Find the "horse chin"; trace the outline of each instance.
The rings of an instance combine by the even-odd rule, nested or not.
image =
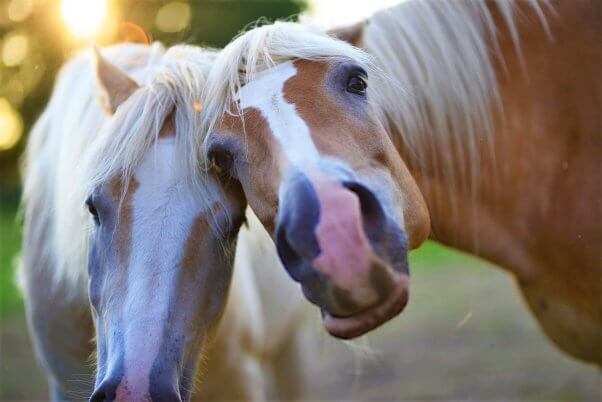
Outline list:
[[[400,313],[405,307],[409,299],[409,276],[402,273],[397,273],[394,278],[394,288],[386,298],[377,304],[359,313],[344,317],[333,315],[324,309],[322,309],[323,320],[325,328],[332,336],[342,339],[352,339],[361,336],[387,322]]]

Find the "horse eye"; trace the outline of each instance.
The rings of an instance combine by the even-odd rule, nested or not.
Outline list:
[[[88,198],[85,203],[88,210],[91,215],[92,215],[95,222],[98,226],[100,224],[99,215],[97,210],[91,198]]]
[[[209,160],[217,173],[222,174],[229,174],[232,166],[233,160],[232,155],[228,151],[221,149],[217,149],[213,150],[210,150],[208,156]]]
[[[347,86],[347,90],[348,92],[360,95],[365,95],[368,86],[366,81],[361,77],[358,75],[353,75],[348,79]]]

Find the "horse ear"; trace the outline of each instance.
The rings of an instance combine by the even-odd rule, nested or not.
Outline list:
[[[349,43],[354,46],[361,47],[362,41],[363,33],[368,21],[362,21],[348,26],[335,28],[328,31],[328,34],[331,36]]]
[[[95,69],[100,92],[100,101],[107,113],[112,114],[116,111],[117,107],[132,95],[140,86],[124,72],[105,59],[101,54],[98,47],[94,46],[93,49]]]

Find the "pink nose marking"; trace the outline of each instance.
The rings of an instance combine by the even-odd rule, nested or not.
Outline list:
[[[357,195],[345,187],[338,181],[320,173],[312,172],[311,176],[308,176],[314,187],[320,204],[320,218],[315,230],[321,253],[311,262],[315,268],[329,277],[341,288],[349,290],[358,289],[370,284],[370,272],[373,259],[373,251],[369,241],[363,229],[360,201]]]
[[[150,402],[152,399],[150,395],[150,379],[153,365],[159,353],[162,338],[160,326],[145,323],[143,319],[136,325],[128,330],[128,335],[125,340],[124,371],[121,381],[116,391],[116,400],[119,402]]]
[[[128,379],[124,378],[119,385],[116,391],[116,402],[152,402],[149,394],[149,383],[148,378],[140,378],[139,381],[134,382],[130,382]]]

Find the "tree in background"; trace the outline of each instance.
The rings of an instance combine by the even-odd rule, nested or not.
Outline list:
[[[93,42],[103,45],[124,42],[160,41],[168,46],[177,43],[188,43],[222,48],[234,36],[246,26],[262,17],[272,20],[296,15],[305,9],[307,0],[195,0],[183,1],[115,0],[3,0],[0,6],[0,199],[17,199],[19,190],[18,160],[23,148],[26,134],[45,105],[51,90],[56,72],[69,56]]]

